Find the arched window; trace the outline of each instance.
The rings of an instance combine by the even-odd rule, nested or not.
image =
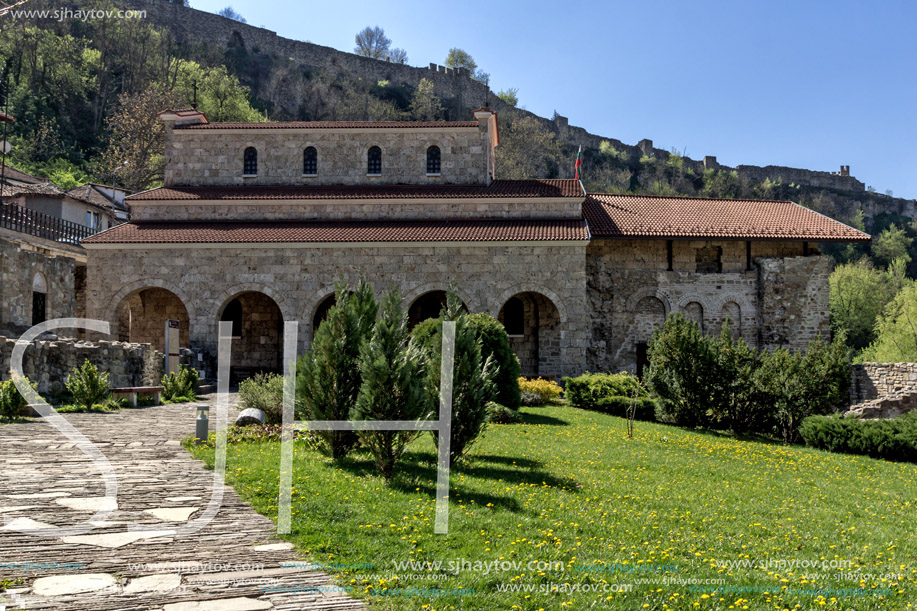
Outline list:
[[[517,297],[513,297],[506,302],[503,309],[503,324],[508,335],[513,336],[520,336],[524,335],[524,305],[521,299]]]
[[[244,150],[243,169],[243,175],[257,175],[257,150],[253,147],[248,147]]]
[[[427,151],[427,174],[441,174],[441,153],[439,147],[435,146],[430,146]]]
[[[370,175],[381,175],[382,165],[382,154],[381,149],[377,146],[373,146],[368,151],[367,173]]]
[[[303,175],[313,176],[317,174],[317,152],[315,148],[310,146],[304,149],[303,156]]]
[[[47,320],[46,312],[47,308],[47,295],[48,289],[46,280],[42,274],[36,273],[33,278],[32,289],[32,325],[37,325]]]
[[[241,303],[239,299],[233,299],[226,306],[221,317],[221,322],[232,322],[232,336],[237,338],[241,337],[243,311]]]

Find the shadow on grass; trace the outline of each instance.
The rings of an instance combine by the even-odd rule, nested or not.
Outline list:
[[[559,426],[569,426],[569,422],[554,417],[530,411],[520,411],[519,414],[522,424],[535,424]]]
[[[739,441],[751,442],[755,442],[764,444],[781,446],[788,445],[805,445],[803,444],[785,444],[783,440],[772,436],[754,433],[736,433],[726,430],[699,428],[692,429],[688,428],[677,427],[677,425],[668,425],[688,432],[717,438],[732,439]]]

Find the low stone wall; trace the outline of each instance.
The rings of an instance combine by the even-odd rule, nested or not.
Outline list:
[[[69,373],[87,359],[102,371],[110,374],[110,384],[115,387],[158,385],[162,379],[164,368],[163,354],[154,350],[147,344],[133,344],[107,341],[87,342],[71,339],[36,340],[26,349],[23,362],[23,371],[30,380],[38,382],[39,392],[60,392]],[[12,352],[16,340],[0,336],[0,380],[10,379],[10,365]]]
[[[852,378],[850,392],[850,404],[854,405],[903,393],[909,391],[917,391],[917,363],[874,363],[870,362],[852,366]]]
[[[850,408],[846,415],[864,418],[893,418],[904,414],[917,407],[917,363],[866,363],[851,366]]]

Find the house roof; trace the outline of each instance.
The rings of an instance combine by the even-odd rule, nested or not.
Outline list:
[[[87,204],[100,209],[110,214],[112,208],[110,204],[100,204],[77,195],[64,191],[52,183],[46,181],[45,183],[14,185],[0,185],[0,197],[9,198],[25,197],[66,198],[79,201],[83,204]]]
[[[49,179],[45,178],[37,177],[7,165],[4,171],[4,180],[10,181],[9,180],[31,184],[44,183],[50,183]]]
[[[74,198],[93,203],[101,207],[120,209],[126,209],[122,205],[108,198],[99,190],[99,186],[92,183],[88,183],[67,191],[67,194]],[[109,189],[112,187],[105,187]]]
[[[493,242],[516,241],[584,241],[589,239],[588,227],[583,219],[493,219],[479,220],[460,219],[452,220],[335,221],[224,222],[161,222],[137,224],[123,224],[100,233],[82,241],[83,245],[102,244],[293,243],[402,242]]]
[[[0,122],[7,121],[11,122],[15,122],[15,118],[3,112],[0,112]]]
[[[869,235],[790,201],[752,200],[605,194],[589,194],[584,202],[583,209],[593,237],[615,238],[730,239],[762,239],[801,240],[825,242],[836,241],[867,241],[871,239]]]
[[[444,128],[475,128],[479,126],[478,121],[426,122],[390,121],[293,121],[289,122],[220,122],[177,125],[175,130],[228,129],[350,129],[356,128],[389,129]]]
[[[515,198],[581,198],[585,195],[579,182],[571,179],[546,179],[542,180],[497,180],[488,185],[433,185],[313,186],[251,186],[163,187],[139,193],[128,197],[130,202],[143,201],[185,200],[192,201],[225,200],[267,200],[414,199]]]

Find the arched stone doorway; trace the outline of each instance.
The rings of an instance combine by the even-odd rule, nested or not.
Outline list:
[[[312,321],[312,337],[315,338],[315,333],[320,325],[327,317],[330,310],[336,303],[336,294],[332,293],[320,301],[319,305],[316,307]]]
[[[411,304],[408,309],[408,320],[409,328],[413,329],[416,325],[425,320],[433,318],[439,318],[442,311],[445,306],[447,295],[446,291],[440,290],[434,290],[423,294],[416,298]],[[463,301],[462,309],[467,312],[468,310],[467,306]]]
[[[219,309],[218,321],[232,323],[232,359],[231,378],[236,381],[250,377],[260,372],[282,372],[283,318],[280,307],[271,297],[257,291],[246,291],[232,297]]]
[[[187,309],[181,299],[169,290],[157,287],[151,287],[136,290],[124,297],[116,308],[116,319],[118,332],[117,337],[119,341],[151,344],[155,350],[165,353],[165,325],[167,320],[178,320],[180,324],[179,341],[181,347],[189,348],[190,328],[190,320]]]
[[[510,342],[520,362],[522,376],[535,376],[558,377],[561,372],[561,355],[560,314],[555,304],[545,295],[535,292],[522,292],[512,296],[504,303],[499,312],[498,319],[504,326],[510,336]]]

